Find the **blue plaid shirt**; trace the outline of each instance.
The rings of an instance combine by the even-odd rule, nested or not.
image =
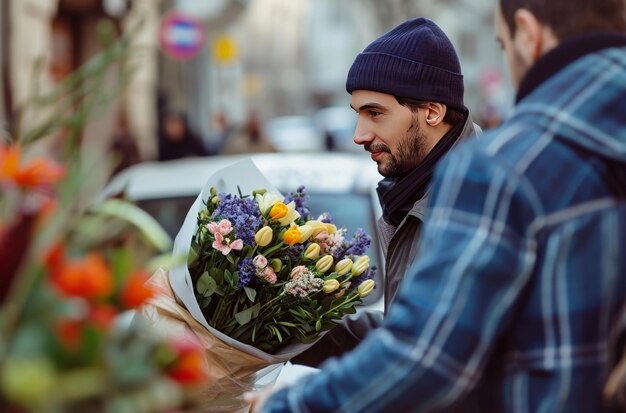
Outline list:
[[[426,412],[479,411],[487,413],[512,412],[602,412],[601,391],[609,369],[609,337],[618,312],[626,297],[626,206],[616,201],[615,191],[626,186],[626,180],[614,181],[626,168],[626,47],[609,48],[586,55],[565,67],[529,94],[502,128],[466,144],[451,154],[435,173],[430,210],[424,230],[420,259],[408,274],[382,328],[373,331],[357,349],[342,358],[326,362],[321,373],[305,379],[271,397],[262,412]]]

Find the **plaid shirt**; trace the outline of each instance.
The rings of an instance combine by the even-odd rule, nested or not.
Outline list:
[[[271,396],[263,412],[426,412],[479,411],[488,413],[511,412],[602,412],[601,390],[610,367],[608,345],[611,328],[626,297],[626,206],[617,202],[614,189],[626,187],[626,181],[610,182],[626,168],[626,48],[610,48],[589,54],[562,69],[523,100],[503,127],[461,147],[447,158],[436,173],[428,218],[425,225],[420,259],[408,273],[383,327],[372,332],[354,352],[325,364],[323,371]]]

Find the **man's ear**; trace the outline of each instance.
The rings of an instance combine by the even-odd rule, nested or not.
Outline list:
[[[432,127],[437,126],[442,123],[444,118],[446,114],[447,109],[446,105],[441,103],[435,102],[428,102],[425,108],[426,110],[425,114],[426,114],[425,120],[428,125]]]
[[[543,26],[539,20],[527,9],[518,9],[514,15],[516,27],[515,35],[513,41],[524,62],[528,67],[532,66],[543,53],[544,49],[544,34]]]

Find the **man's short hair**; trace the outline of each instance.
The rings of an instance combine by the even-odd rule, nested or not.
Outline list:
[[[586,33],[599,31],[620,32],[626,32],[626,0],[499,0],[502,15],[512,35],[516,34],[516,25],[514,19],[515,12],[519,9],[527,9],[540,21],[551,28],[555,36],[561,41],[574,36]]]
[[[443,122],[454,127],[455,126],[460,123],[464,123],[466,119],[466,114],[452,107],[446,105],[446,113],[444,117]],[[424,107],[429,103],[427,101],[419,100],[397,96],[394,96],[398,103],[403,106],[407,107],[414,112],[419,108]]]

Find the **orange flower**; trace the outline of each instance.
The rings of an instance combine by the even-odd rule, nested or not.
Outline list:
[[[130,308],[135,308],[143,304],[153,297],[154,297],[156,291],[152,286],[147,284],[149,278],[148,274],[142,271],[135,271],[128,280],[121,293],[121,301],[124,306]]]
[[[113,280],[111,272],[106,262],[99,254],[91,253],[82,259],[78,260],[67,261],[54,270],[52,280],[53,284],[62,292],[68,295],[83,297],[87,299],[95,299],[103,297],[111,293],[113,289]]]
[[[277,220],[282,218],[286,216],[289,211],[288,207],[282,202],[278,202],[271,208],[270,213],[271,220],[272,219]]]
[[[21,162],[21,151],[19,147],[15,146],[8,146],[0,145],[0,180],[8,180],[12,181],[17,185],[24,188],[34,188],[49,185],[57,181],[64,176],[64,168],[61,166],[49,160],[42,158],[35,159],[23,166],[20,166]]]
[[[21,168],[20,169],[15,177],[15,181],[17,185],[26,188],[35,188],[50,185],[54,183],[64,176],[64,168],[57,164],[48,160],[39,158],[32,161]]]
[[[1,144],[0,145],[0,179],[5,179],[14,180],[16,175],[18,174],[21,155],[21,153],[18,147],[14,146],[7,147]]]
[[[184,385],[191,385],[203,382],[207,379],[207,372],[205,366],[205,359],[202,350],[199,345],[188,341],[178,341],[173,343],[174,349],[178,355],[176,360],[168,371],[169,376],[176,381]]]
[[[301,240],[301,234],[297,226],[293,225],[295,226],[292,226],[285,232],[283,236],[283,240],[289,245],[293,245]]]

